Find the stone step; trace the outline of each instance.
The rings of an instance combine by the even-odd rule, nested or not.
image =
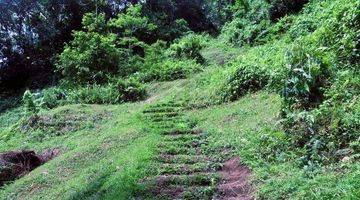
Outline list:
[[[160,200],[182,200],[186,199],[197,200],[195,199],[203,200],[212,199],[212,197],[216,191],[216,188],[212,186],[195,186],[187,187],[175,186],[171,186],[168,188],[157,188],[155,189],[156,193],[155,198]]]
[[[220,175],[217,173],[193,173],[195,174],[183,175],[163,175],[156,177],[155,182],[156,180],[156,185],[159,187],[164,187],[164,188],[171,185],[188,186],[215,186],[220,179]]]
[[[176,155],[166,154],[162,154],[164,155],[159,155],[156,159],[156,161],[164,163],[168,163],[187,164],[192,164],[200,162],[215,162],[217,161],[204,155],[192,155],[180,154]]]
[[[160,154],[173,155],[177,155],[181,154],[190,155],[196,155],[198,152],[197,148],[180,147],[166,147],[159,149],[159,151]]]
[[[167,164],[163,164],[161,167],[160,174],[163,175],[173,175],[190,174],[204,172],[213,172],[219,170],[222,166],[222,164],[220,163],[204,162],[197,162],[199,163],[189,164],[173,164],[175,163]]]

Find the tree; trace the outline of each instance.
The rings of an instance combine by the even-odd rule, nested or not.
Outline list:
[[[116,33],[121,37],[134,37],[139,38],[142,36],[140,35],[148,34],[152,31],[153,31],[157,28],[154,24],[150,22],[148,18],[144,16],[142,16],[142,6],[140,5],[136,5],[134,6],[130,6],[126,11],[126,12],[118,14],[116,18],[110,20],[108,24],[112,32]]]
[[[73,40],[72,31],[82,29],[81,20],[83,15],[88,12],[96,11],[106,13],[107,19],[123,9],[122,4],[128,4],[132,1],[123,1],[83,0],[2,0],[0,3],[0,66],[0,93],[6,90],[22,88],[26,86],[32,88],[37,88],[52,83],[54,75],[54,64],[55,56],[63,50],[65,43]]]
[[[64,51],[60,54],[57,66],[58,72],[59,70],[68,83],[84,85],[85,84],[105,83],[110,77],[120,73],[126,74],[126,69],[121,70],[121,61],[124,57],[123,52],[116,45],[116,35],[106,31],[106,26],[105,15],[103,14],[96,15],[95,13],[87,13],[83,19],[83,27],[84,31],[76,31],[73,35],[74,39],[65,47]]]
[[[147,17],[142,16],[141,11],[141,5],[131,6],[123,13],[118,14],[116,18],[112,19],[107,22],[104,14],[89,13],[84,15],[82,22],[83,27],[83,31],[77,31],[73,33],[74,39],[65,48],[59,57],[57,68],[68,82],[82,85],[87,84],[102,84],[108,82],[110,78],[115,76],[120,77],[124,77],[138,70],[138,64],[141,59],[139,57],[139,52],[143,50],[145,43],[137,38],[138,35],[146,34],[156,28],[155,24],[150,23]]]

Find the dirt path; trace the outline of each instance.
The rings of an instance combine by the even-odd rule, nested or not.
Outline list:
[[[253,199],[252,192],[253,194],[253,189],[249,180],[250,180],[251,172],[247,167],[240,165],[240,157],[234,157],[226,162],[219,173],[221,174],[222,180],[217,187],[219,195],[219,199],[228,200],[249,200]]]
[[[238,158],[231,159],[226,162],[226,155],[217,155],[212,155],[204,151],[208,145],[207,134],[200,130],[194,129],[195,125],[183,118],[182,114],[183,108],[181,104],[171,103],[152,105],[144,111],[144,115],[150,122],[151,129],[152,128],[164,136],[158,147],[159,156],[157,157],[155,166],[158,170],[158,175],[147,180],[146,182],[148,189],[146,198],[157,199],[248,199],[252,199],[251,194],[252,189],[248,181],[251,172],[246,168],[241,166]]]

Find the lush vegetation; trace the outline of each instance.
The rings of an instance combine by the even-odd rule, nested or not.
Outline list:
[[[146,180],[163,172],[155,157],[162,151],[194,153],[175,142],[163,143],[164,126],[180,132],[195,132],[200,129],[206,134],[196,151],[221,160],[222,150],[227,148],[232,156],[239,156],[243,164],[249,167],[253,174],[254,195],[260,199],[360,199],[360,173],[360,2],[356,0],[288,0],[184,1],[127,1],[111,4],[111,1],[89,1],[86,5],[79,1],[64,1],[59,8],[57,1],[35,1],[26,5],[20,0],[15,7],[8,1],[1,2],[1,10],[23,8],[12,21],[10,11],[0,17],[1,30],[0,69],[0,151],[27,149],[41,150],[52,148],[61,148],[61,155],[28,175],[0,189],[0,199],[40,199],[49,196],[64,199],[104,199],[148,198]],[[210,195],[214,188],[198,193]],[[185,142],[200,142],[189,136]],[[210,181],[213,188],[217,179]]]

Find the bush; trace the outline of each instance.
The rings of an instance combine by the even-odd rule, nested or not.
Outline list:
[[[117,104],[126,102],[130,102],[137,101],[143,99],[146,95],[145,87],[140,83],[135,80],[131,79],[129,80],[120,80],[115,83],[110,83],[106,85],[93,85],[76,89],[70,90],[68,94],[68,102],[74,103],[97,104]]]
[[[138,5],[132,5],[127,8],[125,12],[118,14],[116,18],[111,19],[108,24],[108,25],[112,31],[117,33],[119,37],[131,37],[139,39],[139,38],[144,37],[144,35],[148,34],[155,30],[157,26],[150,22],[148,18],[149,17],[142,16],[142,7],[139,3]]]
[[[120,60],[125,58],[125,52],[121,51],[115,46],[116,40],[116,35],[112,34],[102,35],[95,32],[84,32],[80,31],[74,33],[74,39],[70,44],[65,47],[64,51],[60,54],[57,68],[63,75],[66,81],[74,85],[78,84],[82,85],[89,84],[95,84],[104,83],[108,81],[110,77],[118,74],[122,76],[126,76],[129,69],[126,68],[129,66]]]
[[[226,24],[222,30],[222,39],[226,41],[228,43],[232,45],[239,46],[244,46],[248,45],[252,46],[264,43],[266,41],[263,41],[267,33],[267,31],[266,31],[270,26],[270,21],[266,20],[262,20],[259,22],[254,22],[249,20],[245,18],[237,18],[232,21],[231,22]]]
[[[307,159],[317,160],[321,160],[318,153],[323,147],[322,141],[315,135],[316,131],[315,124],[315,118],[314,114],[311,110],[317,108],[324,100],[324,90],[328,87],[331,76],[329,65],[324,57],[325,54],[321,51],[316,52],[316,49],[312,49],[304,44],[298,44],[286,53],[286,64],[288,68],[287,76],[282,95],[283,99],[282,110],[282,114],[284,118],[283,123],[285,129],[292,140],[293,144],[297,147],[307,147],[309,155],[307,155]]]
[[[250,2],[246,1],[238,1],[242,6],[234,12],[233,20],[225,24],[221,31],[220,38],[229,45],[236,46],[244,46],[248,45],[252,46],[265,43],[264,39],[268,33],[267,29],[270,27],[270,22],[267,11],[269,5],[262,0],[255,0]]]
[[[295,147],[305,147],[306,151],[303,157],[304,165],[329,163],[340,160],[345,157],[358,155],[356,151],[359,138],[359,122],[360,104],[358,103],[360,83],[358,68],[358,59],[359,55],[358,40],[360,16],[359,10],[360,6],[359,1],[349,0],[342,0],[341,2],[329,1],[322,2],[320,7],[318,2],[310,3],[302,15],[295,19],[288,35],[291,40],[297,38],[296,44],[300,47],[293,49],[287,55],[287,64],[290,68],[285,86],[283,95],[284,99],[283,106],[284,127],[291,138]]]
[[[116,85],[117,92],[118,91],[121,95],[121,100],[125,102],[131,102],[138,101],[144,99],[146,95],[146,91],[144,85],[143,85],[138,81],[135,79],[129,79],[127,80],[119,80]]]
[[[339,150],[346,149],[350,149],[350,152],[356,153],[356,147],[351,147],[351,143],[360,139],[359,135],[360,131],[360,105],[359,101],[360,95],[360,75],[350,71],[343,71],[338,74],[334,83],[325,93],[325,98],[327,99],[319,108],[314,111],[315,115],[315,125],[316,131],[326,145],[327,146],[327,150],[332,155],[336,155],[335,159],[341,159],[341,156],[347,156],[345,155],[339,155]]]
[[[44,89],[42,92],[42,97],[41,104],[42,108],[51,109],[55,108],[62,105],[65,105],[67,100],[67,91],[59,87],[54,87],[52,88]]]
[[[339,160],[348,155],[357,155],[359,136],[359,106],[357,102],[359,95],[354,88],[359,88],[359,42],[360,2],[353,0],[329,1],[315,1],[308,4],[302,15],[294,15],[280,19],[274,26],[266,25],[261,28],[261,23],[265,24],[270,23],[265,15],[255,14],[253,19],[249,14],[253,11],[257,1],[250,3],[250,7],[247,12],[242,11],[237,13],[240,17],[236,18],[225,26],[220,39],[224,39],[228,44],[249,45],[266,44],[244,50],[237,60],[230,64],[230,77],[221,90],[223,101],[233,101],[250,91],[254,91],[266,87],[281,92],[283,97],[282,120],[287,135],[295,148],[302,149],[304,165],[318,163],[328,163]],[[287,46],[293,46],[289,51]],[[266,6],[260,7],[262,11]]]
[[[224,101],[234,101],[249,92],[253,92],[265,88],[270,89],[277,92],[281,91],[284,84],[284,80],[286,76],[284,54],[287,43],[281,41],[271,43],[244,50],[238,58],[228,64],[231,71],[221,89],[218,89],[218,93],[220,93]]]
[[[117,17],[112,19],[107,22],[104,14],[86,14],[83,19],[82,23],[84,31],[76,31],[73,35],[74,39],[65,47],[64,51],[60,54],[57,68],[62,74],[67,82],[72,86],[94,84],[103,84],[108,83],[111,78],[116,77],[124,78],[138,70],[141,65],[145,44],[140,40],[140,36],[148,34],[157,27],[149,22],[148,18],[141,15],[141,6],[130,6],[124,13],[120,13]]]
[[[344,71],[338,75],[334,84],[325,92],[324,97],[325,101],[316,108],[309,110],[297,110],[287,113],[284,123],[286,129],[295,147],[305,147],[306,153],[303,157],[304,166],[310,163],[326,164],[338,161],[348,156],[355,159],[355,156],[358,155],[358,145],[360,128],[360,104],[358,100],[360,97],[360,75],[349,71]]]
[[[34,96],[31,92],[32,91],[26,90],[23,96],[23,102],[25,109],[26,113],[31,114],[37,114],[39,111],[39,104],[36,100]]]
[[[121,96],[121,94],[117,91],[115,86],[111,84],[107,84],[109,85],[93,85],[79,88],[71,90],[69,90],[68,95],[68,102],[74,103],[77,104],[83,103],[84,104],[113,104],[122,103]]]
[[[159,81],[169,81],[186,78],[193,74],[202,70],[201,66],[195,61],[193,60],[181,60],[165,59],[164,61],[148,66],[149,68],[144,69],[140,74],[138,74],[139,77],[142,81],[147,82],[156,80]]]
[[[193,60],[179,60],[175,61],[169,60],[162,63],[162,70],[160,71],[161,81],[168,81],[173,80],[186,78],[195,73],[196,72],[201,71],[201,66],[198,64]]]
[[[289,29],[289,33],[288,35],[290,40],[301,40],[308,41],[314,47],[321,47],[325,51],[334,53],[333,58],[336,59],[332,62],[342,63],[338,67],[343,69],[349,67],[354,66],[359,62],[360,54],[359,46],[360,30],[360,2],[355,0],[341,0],[341,2],[335,1],[323,1],[319,7],[319,2],[309,3],[304,12],[304,14],[298,16],[293,20],[293,24]]]
[[[146,54],[143,67],[141,69],[139,74],[135,75],[139,77],[143,82],[147,82],[156,80],[161,81],[169,81],[179,79],[186,78],[190,75],[201,70],[201,66],[196,61],[196,60],[178,57],[173,55],[172,49],[170,53],[166,50],[167,43],[163,41],[159,41],[151,45],[146,48]]]
[[[170,47],[169,52],[168,52],[170,56],[176,59],[187,59],[194,60],[201,64],[205,61],[200,52],[205,46],[206,42],[207,39],[203,36],[191,33],[179,39],[173,44]]]
[[[306,50],[298,45],[286,53],[286,58],[288,69],[288,73],[283,92],[284,104],[284,109],[291,111],[302,109],[308,110],[317,106],[323,101],[323,88],[329,84],[330,70],[328,64],[322,58],[315,55],[315,50]]]
[[[128,79],[126,80],[121,79],[117,80],[112,80],[109,84],[99,85],[95,84],[86,86],[69,88],[65,89],[61,87],[48,88],[42,91],[34,101],[41,102],[41,107],[45,109],[51,109],[68,104],[118,104],[126,102],[132,102],[144,99],[146,97],[146,93],[145,86],[135,79]]]
[[[85,31],[76,31],[73,35],[74,39],[70,43],[66,45],[64,51],[59,55],[59,59],[57,65],[57,70],[61,72],[67,82],[72,85],[100,84],[108,81],[110,77],[119,74],[123,76],[127,75],[128,69],[128,63],[125,62],[126,51],[116,47],[116,34],[106,33],[106,23],[104,14],[97,15],[93,14],[86,14],[83,19],[82,24]]]
[[[268,3],[269,1],[271,5],[269,9],[269,15],[271,20],[274,21],[275,21],[285,16],[286,15],[296,13],[300,11],[304,6],[305,4],[309,2],[309,0],[268,0]]]
[[[236,71],[230,78],[227,82],[225,88],[223,88],[224,93],[222,94],[224,101],[234,101],[248,92],[253,92],[261,89],[265,86],[267,85],[269,78],[269,74],[263,67],[259,66],[258,66],[241,65]]]

